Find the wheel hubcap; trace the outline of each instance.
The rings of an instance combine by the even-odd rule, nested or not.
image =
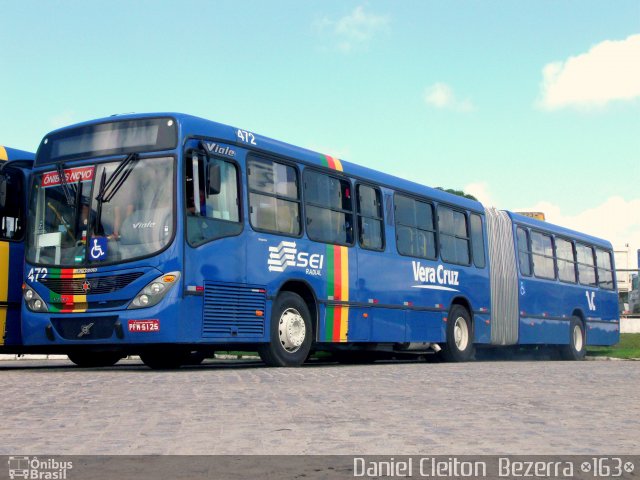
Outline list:
[[[467,323],[463,317],[459,317],[455,320],[453,332],[455,344],[458,350],[462,351],[466,349],[468,345],[469,341],[469,331]]]
[[[579,352],[582,350],[583,346],[583,340],[581,328],[577,325],[575,325],[573,332],[573,338],[574,346],[576,351]]]
[[[300,349],[306,337],[306,326],[303,318],[297,310],[293,308],[289,308],[284,311],[279,320],[279,339],[282,346],[288,353],[293,353]]]

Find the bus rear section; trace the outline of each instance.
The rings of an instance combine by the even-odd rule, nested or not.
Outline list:
[[[23,280],[24,258],[24,242],[26,215],[26,187],[28,183],[30,171],[34,157],[33,153],[0,146],[0,306],[0,352],[7,353],[23,353],[25,349],[22,344],[20,321],[20,307],[22,296],[21,287]]]
[[[509,212],[487,209],[488,236],[491,264],[492,325],[491,344],[498,346],[553,346],[563,358],[574,360],[584,358],[587,345],[611,345],[618,342],[620,328],[613,251],[610,242],[545,222]]]

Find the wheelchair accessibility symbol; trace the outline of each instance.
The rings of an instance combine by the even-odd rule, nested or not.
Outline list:
[[[91,260],[101,260],[105,258],[107,254],[107,244],[108,240],[104,237],[100,237],[96,238],[92,238],[90,253]]]

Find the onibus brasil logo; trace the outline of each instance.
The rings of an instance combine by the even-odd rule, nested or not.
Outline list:
[[[269,248],[268,270],[271,272],[283,272],[290,267],[296,267],[305,268],[306,275],[321,276],[323,267],[324,255],[320,254],[312,254],[302,251],[298,252],[297,247],[295,242],[282,241],[277,246]]]
[[[38,480],[67,480],[67,471],[72,469],[73,465],[71,461],[59,461],[52,458],[40,459],[38,457],[18,456],[10,456],[8,460],[9,477],[12,480],[20,478]]]

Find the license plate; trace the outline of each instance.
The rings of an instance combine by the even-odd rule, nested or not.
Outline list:
[[[129,332],[158,332],[160,329],[160,321],[157,319],[150,319],[146,320],[128,320],[128,326]]]

